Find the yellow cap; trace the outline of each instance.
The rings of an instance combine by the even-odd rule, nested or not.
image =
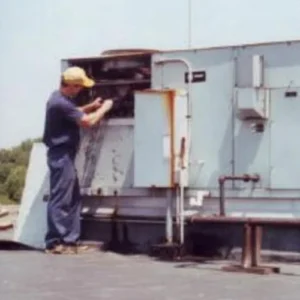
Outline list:
[[[79,67],[69,67],[63,72],[62,76],[63,80],[67,83],[71,83],[80,85],[84,87],[89,88],[93,87],[95,83],[94,80],[90,79],[86,74],[85,70]]]

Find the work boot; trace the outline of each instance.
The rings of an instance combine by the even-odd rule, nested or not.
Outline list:
[[[45,249],[45,253],[50,254],[61,254],[65,251],[65,247],[61,244],[57,245],[56,245],[51,248],[49,248]]]
[[[80,244],[76,246],[77,252],[78,253],[83,253],[87,252],[92,249],[92,248],[86,245],[80,245]]]
[[[83,244],[79,242],[80,243],[78,243],[74,245],[69,245],[67,246],[69,250],[70,251],[79,254],[95,252],[97,251],[97,248],[91,245]]]
[[[78,253],[77,247],[72,245],[66,245],[65,247],[64,245],[64,250],[62,254],[73,255]]]
[[[64,254],[79,254],[87,252],[89,252],[89,251],[91,248],[85,245],[66,245],[64,250],[63,253]]]

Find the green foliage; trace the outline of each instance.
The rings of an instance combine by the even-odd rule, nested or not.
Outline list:
[[[0,203],[19,202],[22,195],[29,158],[31,149],[34,142],[40,142],[41,139],[29,139],[24,141],[19,145],[10,149],[0,149]]]
[[[19,201],[22,195],[22,192],[24,184],[26,172],[26,167],[23,165],[19,165],[12,169],[12,170],[9,174],[9,175],[4,185],[7,196],[11,199],[15,201]]]
[[[4,184],[9,175],[10,171],[13,169],[14,165],[13,163],[7,162],[2,163],[0,157],[0,164],[1,162],[0,169],[0,183]],[[1,194],[1,190],[0,188],[0,192]]]
[[[13,204],[15,204],[15,202],[7,197],[6,195],[1,195],[0,193],[0,204],[8,205]]]
[[[5,185],[2,183],[0,183],[0,195],[5,195],[6,194]],[[1,200],[0,202],[1,204]]]

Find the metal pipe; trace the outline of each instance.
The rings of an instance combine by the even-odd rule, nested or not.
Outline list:
[[[164,58],[166,59],[161,59],[154,61],[154,64],[159,65],[163,65],[169,63],[181,63],[185,65],[187,69],[188,73],[187,88],[187,111],[188,109],[187,116],[188,121],[187,124],[187,142],[189,146],[189,151],[190,153],[191,143],[191,124],[192,110],[191,91],[192,72],[192,68],[190,62],[183,58]]]
[[[176,225],[176,237],[178,237],[180,230],[180,191],[179,187],[176,187],[176,221],[175,219]],[[178,241],[178,238],[177,239]]]
[[[173,195],[172,190],[168,190],[167,193],[167,199],[166,218],[166,239],[167,243],[172,243],[173,241],[173,227],[172,208],[172,200]]]
[[[188,151],[190,154],[191,144],[191,115],[192,111],[191,92],[192,69],[191,65],[186,59],[180,58],[167,58],[165,59],[161,59],[154,62],[157,65],[162,65],[164,64],[177,62],[184,64],[186,67],[188,72],[187,89],[187,120],[188,118],[187,125],[187,135]],[[179,209],[179,238],[182,245],[184,244],[184,199],[183,174],[183,165],[180,169],[179,195],[179,200],[178,207],[176,203],[176,205]],[[189,164],[191,162],[188,162],[188,166]]]
[[[257,174],[252,175],[246,174],[238,176],[230,176],[232,175],[224,176],[220,176],[218,180],[219,184],[219,212],[220,216],[225,216],[225,192],[224,190],[225,182],[229,180],[232,181],[238,181],[251,182],[255,183],[259,181],[260,180],[260,176]]]
[[[180,244],[183,245],[184,245],[185,238],[184,229],[184,194],[183,177],[183,170],[184,169],[180,168],[180,216]]]
[[[221,216],[225,216],[225,211],[224,194],[224,185],[225,181],[219,179],[219,215]]]
[[[189,132],[190,134],[190,122],[192,110],[192,104],[190,99],[191,97],[191,85],[192,73],[192,69],[191,65],[186,59],[180,58],[167,58],[165,59],[161,59],[154,62],[157,65],[162,65],[167,63],[171,63],[178,62],[183,64],[186,66],[188,73],[187,91],[188,97],[187,96],[188,106],[188,117],[187,115],[188,121],[188,137],[190,137]],[[187,141],[190,142],[190,140]]]
[[[101,222],[105,222],[109,223],[113,222],[118,223],[125,223],[146,224],[158,224],[163,225],[165,224],[165,220],[162,216],[161,218],[151,217],[140,216],[136,217],[126,216],[122,216],[108,217],[89,215],[85,215],[87,216],[82,216],[81,219],[82,221]]]
[[[183,58],[164,58],[166,59],[161,59],[154,61],[154,64],[159,65],[161,65],[169,63],[181,63],[185,65],[188,71],[188,78],[187,83],[188,89],[188,104],[190,104],[189,102],[190,102],[189,100],[191,92],[191,86],[192,72],[192,68],[190,62]],[[190,105],[188,105],[188,109],[191,108]],[[191,113],[191,111],[187,112],[190,113]]]

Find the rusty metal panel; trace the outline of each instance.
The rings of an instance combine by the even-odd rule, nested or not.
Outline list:
[[[148,90],[136,92],[135,97],[135,118],[134,141],[134,185],[137,187],[149,187],[153,186],[160,187],[173,187],[177,181],[177,173],[179,165],[180,155],[182,152],[182,141],[187,139],[187,123],[186,119],[187,113],[187,100],[186,95],[180,93],[180,91],[170,90]]]
[[[133,159],[133,119],[118,119],[116,120],[110,120],[102,122],[96,128],[83,130],[82,135],[81,146],[79,150],[76,163],[80,185],[83,191],[86,189],[99,190],[97,189],[131,187],[133,182]]]

